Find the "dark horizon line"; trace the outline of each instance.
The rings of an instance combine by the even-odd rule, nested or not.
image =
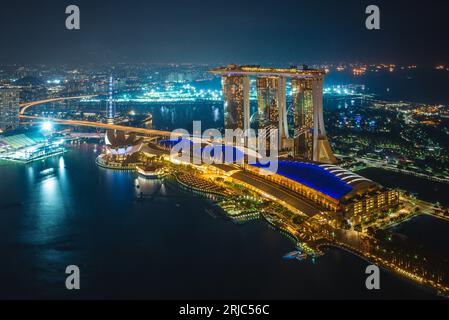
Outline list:
[[[208,66],[217,65],[224,66],[232,64],[241,66],[252,65],[269,66],[273,65],[280,66],[292,66],[313,65],[323,65],[327,64],[336,65],[342,64],[367,65],[382,65],[409,66],[414,65],[418,66],[434,67],[438,65],[449,65],[449,64],[444,62],[424,63],[412,62],[414,63],[400,63],[392,61],[367,62],[365,61],[330,61],[308,62],[185,62],[161,62],[139,61],[131,62],[127,61],[115,62],[106,62],[100,63],[93,61],[92,62],[76,63],[23,63],[19,62],[11,63],[4,63],[0,62],[0,67],[15,67],[19,66],[24,67],[28,66],[30,67],[45,66],[56,67],[79,66],[89,66],[93,65],[100,66],[131,65],[161,65],[165,66],[174,65],[181,65]]]

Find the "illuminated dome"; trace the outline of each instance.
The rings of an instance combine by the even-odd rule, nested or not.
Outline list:
[[[105,141],[108,152],[113,155],[130,155],[136,152],[140,151],[143,143],[143,138],[137,138],[136,134],[132,133],[127,135],[122,131],[117,131],[109,130],[106,132]]]

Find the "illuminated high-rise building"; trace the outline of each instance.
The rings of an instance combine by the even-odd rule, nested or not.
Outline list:
[[[312,158],[313,156],[313,115],[314,117],[313,106],[312,79],[302,79],[294,78],[291,80],[292,94],[292,98],[294,121],[294,154],[305,159]]]
[[[250,107],[249,94],[250,82],[248,76],[232,75],[227,75],[222,77],[222,84],[224,100],[224,123],[225,129],[233,129],[231,130],[240,129],[245,130],[249,129],[249,117]]]
[[[3,131],[18,129],[19,125],[19,119],[20,105],[19,107],[20,92],[18,89],[8,88],[0,88],[0,130]]]
[[[279,78],[273,77],[258,77],[256,83],[257,87],[258,109],[258,115],[259,128],[266,128],[272,126],[277,126],[279,119],[278,89]]]
[[[307,68],[300,69],[293,67],[288,69],[272,68],[265,68],[257,66],[246,66],[228,65],[228,66],[211,70],[215,74],[221,75],[223,80],[223,91],[225,103],[225,128],[234,129],[238,128],[245,129],[249,128],[249,77],[254,75],[257,79],[258,111],[258,118],[259,129],[278,129],[279,135],[279,148],[285,150],[291,150],[293,140],[294,155],[305,160],[321,163],[332,164],[337,162],[326,135],[323,113],[323,84],[325,72]],[[286,107],[286,78],[291,79],[293,92],[294,126],[294,136],[292,140],[289,136]]]
[[[273,129],[278,129],[279,135],[279,145],[281,148],[283,140],[288,136],[287,128],[286,105],[286,80],[282,77],[258,77],[256,81],[258,104],[258,121],[259,129],[264,129],[268,130]]]
[[[337,162],[327,139],[324,123],[323,110],[323,77],[315,78],[292,78],[292,99],[294,115],[294,154],[302,159],[312,161],[323,163],[333,163]]]

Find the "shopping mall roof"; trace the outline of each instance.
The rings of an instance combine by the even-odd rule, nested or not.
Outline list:
[[[342,168],[332,165],[320,165],[312,163],[285,161],[279,161],[277,170],[275,173],[300,183],[304,185],[327,195],[335,199],[339,200],[351,193],[367,185],[376,185],[375,183],[369,180]],[[254,164],[253,166],[264,169],[268,169],[268,165]]]

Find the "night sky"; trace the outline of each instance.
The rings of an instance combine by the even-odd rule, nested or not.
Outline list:
[[[354,61],[373,63],[383,62],[400,63],[426,63],[430,65],[449,62],[449,21],[449,0],[412,1],[408,0],[369,1],[357,0],[269,0],[167,0],[163,1],[143,0],[29,0],[13,1],[3,0],[0,5],[0,64],[19,63],[25,64],[44,63],[98,63],[102,62],[199,63],[272,63],[283,64],[303,62],[308,63]],[[377,4],[381,10],[381,31],[368,31],[365,27],[365,7],[370,4]],[[65,29],[65,7],[71,4],[79,5],[81,12],[81,31],[70,31]]]

